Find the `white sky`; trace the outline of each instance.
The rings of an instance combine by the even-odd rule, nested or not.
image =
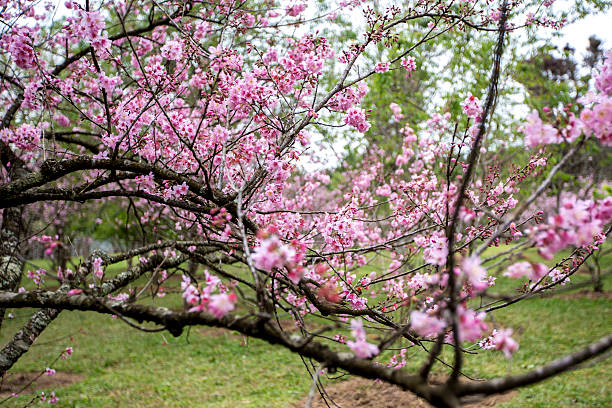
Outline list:
[[[609,12],[596,15],[590,15],[583,19],[575,23],[568,25],[561,29],[562,37],[555,39],[553,43],[562,48],[567,42],[571,46],[576,49],[577,56],[585,55],[588,44],[588,37],[595,34],[599,39],[603,40],[602,49],[607,49],[612,48],[612,11],[607,11]]]

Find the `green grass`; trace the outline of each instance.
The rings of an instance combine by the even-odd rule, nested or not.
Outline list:
[[[516,374],[546,363],[565,354],[573,352],[586,346],[591,342],[609,333],[612,327],[612,306],[609,300],[601,299],[591,300],[587,299],[567,300],[550,298],[526,301],[503,313],[495,313],[495,317],[507,327],[514,327],[521,346],[513,358],[511,367],[498,355],[488,352],[468,363],[468,369],[472,368],[477,375],[503,375],[509,371]],[[548,407],[552,406],[573,407],[608,407],[612,405],[612,396],[609,389],[611,377],[612,364],[609,360],[587,369],[572,371],[533,387],[521,389],[517,399],[502,406],[507,407]]]
[[[54,366],[57,370],[74,372],[86,376],[86,380],[55,391],[60,399],[59,407],[109,407],[113,406],[148,407],[216,407],[261,406],[265,400],[267,406],[282,407],[289,401],[300,398],[308,387],[300,359],[285,350],[272,347],[260,340],[246,339],[239,335],[195,327],[177,339],[167,334],[148,334],[128,328],[122,322],[107,317],[79,312],[64,312],[45,332],[30,351],[11,371],[26,372],[42,370],[67,346],[74,346],[74,355],[67,360],[57,362]],[[15,321],[4,331],[3,341],[17,326]],[[29,398],[13,400],[14,406],[22,406]],[[68,334],[72,336],[72,340],[63,337]]]
[[[59,407],[100,407],[119,406],[142,407],[285,407],[304,396],[310,382],[299,357],[262,341],[244,338],[234,333],[196,328],[176,339],[166,334],[147,334],[128,328],[120,321],[103,316],[78,312],[63,312],[12,371],[23,372],[42,370],[69,344],[76,350],[71,358],[53,365],[58,370],[74,372],[86,376],[85,381],[55,390],[60,399]],[[585,299],[567,300],[546,298],[526,301],[509,310],[494,313],[494,317],[500,325],[516,328],[520,347],[511,363],[496,351],[483,352],[466,360],[465,372],[474,377],[494,376],[520,372],[545,363],[562,353],[572,352],[607,333],[612,326],[610,301]],[[518,396],[501,407],[567,406],[604,407],[612,403],[609,388],[611,363],[607,361],[586,369],[570,372],[539,385],[521,390]],[[11,321],[3,333],[2,342],[27,315],[23,315]],[[23,397],[10,402],[21,407],[29,398]],[[450,361],[450,350],[445,350],[444,357]],[[71,334],[72,340],[63,337]]]
[[[236,333],[195,327],[176,339],[167,333],[145,333],[129,328],[121,321],[105,316],[80,312],[63,312],[11,371],[26,372],[43,370],[67,346],[74,346],[74,355],[66,361],[59,360],[52,368],[84,375],[85,381],[54,390],[60,399],[58,406],[63,407],[287,407],[305,396],[310,386],[310,379],[298,355],[258,340],[246,339]],[[576,350],[609,333],[612,328],[612,302],[604,299],[579,298],[567,300],[554,297],[530,299],[490,314],[498,326],[514,328],[520,347],[510,362],[498,351],[485,351],[466,357],[465,374],[481,378],[520,373]],[[537,385],[521,389],[516,397],[499,407],[612,407],[610,388],[612,361],[608,360],[587,368],[569,372]],[[11,310],[15,318],[6,322],[0,335],[3,345],[29,316],[32,310]],[[8,402],[5,406],[23,406],[32,396],[23,396]],[[511,290],[517,283],[502,277],[499,281],[500,288]],[[177,297],[169,296],[156,302],[168,306],[179,304]],[[416,367],[424,355],[418,354],[408,363],[408,368]],[[612,290],[612,276],[604,278],[605,290]],[[572,278],[573,283],[588,279],[588,275],[580,274]],[[445,349],[442,356],[447,361],[452,361],[451,350]],[[448,373],[439,363],[434,371]]]

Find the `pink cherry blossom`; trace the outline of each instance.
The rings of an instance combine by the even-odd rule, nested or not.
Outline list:
[[[573,196],[564,200],[558,214],[549,217],[548,222],[537,227],[534,232],[534,238],[540,255],[550,260],[555,253],[571,245],[582,247],[589,246],[602,232],[604,223],[610,222],[609,201],[604,200],[595,202],[591,200],[580,200]]]
[[[612,96],[612,50],[607,50],[605,53],[605,61],[603,65],[599,69],[598,74],[594,76],[595,80],[595,87],[601,92],[609,96]]]
[[[54,119],[58,124],[60,126],[66,127],[70,125],[70,121],[66,116],[61,114],[58,114],[54,116]]]
[[[531,147],[535,147],[542,144],[558,143],[558,132],[554,127],[548,124],[543,124],[542,120],[541,120],[537,111],[533,110],[527,117],[527,122],[523,128],[523,132],[525,135],[526,143]]]
[[[553,269],[548,275],[554,283],[558,283],[561,285],[565,285],[570,282],[570,278],[564,273],[558,269]]]
[[[290,16],[295,17],[302,13],[307,7],[307,5],[303,3],[299,3],[291,6],[286,7],[286,14]]]
[[[280,268],[293,262],[296,253],[291,247],[282,243],[276,235],[273,235],[261,242],[260,246],[255,249],[252,255],[252,259],[256,268],[270,272],[275,268]]]
[[[459,321],[459,339],[461,342],[466,341],[474,341],[482,337],[482,333],[488,328],[484,320],[485,316],[484,312],[477,313],[473,310],[464,308],[463,306],[459,306],[457,310]]]
[[[174,41],[169,41],[162,47],[161,52],[163,57],[169,60],[179,60],[183,55],[183,42],[176,40],[172,40]]]
[[[512,329],[503,329],[494,331],[492,338],[492,343],[497,350],[502,350],[506,358],[510,358],[515,351],[518,350],[519,346],[518,343],[510,336],[514,333]]]
[[[24,29],[13,31],[13,34],[8,37],[8,49],[16,65],[20,68],[26,69],[35,67],[35,52],[31,46],[32,40],[29,36],[28,31]]]
[[[350,340],[346,341],[347,346],[354,352],[357,357],[362,358],[369,358],[378,354],[379,350],[377,346],[366,341],[366,333],[363,327],[363,323],[361,319],[357,318],[351,320],[352,335],[355,337],[356,341]]]
[[[489,286],[487,279],[487,272],[481,265],[479,256],[470,256],[463,259],[460,269],[461,273],[474,289],[478,291],[485,289]]]
[[[224,293],[220,294],[211,296],[210,301],[208,304],[209,311],[217,318],[219,319],[231,311],[234,310],[237,299],[236,295],[233,293]]]
[[[428,263],[435,265],[441,266],[445,265],[447,260],[448,254],[448,242],[446,237],[440,234],[438,234],[430,237],[429,241],[426,245],[426,247],[423,252],[424,260]]]
[[[463,112],[469,117],[478,120],[483,108],[480,107],[480,103],[479,99],[470,93],[469,92],[467,98],[463,102]]]
[[[102,263],[103,263],[102,259],[98,257],[96,257],[92,262],[93,272],[94,276],[98,279],[102,279],[104,272],[102,267]]]
[[[529,276],[532,272],[532,265],[528,262],[519,262],[509,266],[503,274],[505,276],[513,278],[520,278],[524,276]]]
[[[374,70],[377,73],[383,73],[388,71],[389,69],[389,65],[391,65],[387,62],[379,62],[375,65]]]
[[[344,120],[346,124],[352,126],[362,133],[366,132],[371,126],[367,121],[366,115],[364,110],[356,107],[352,107],[347,111],[347,115]]]
[[[416,311],[412,311],[410,315],[410,322],[411,328],[415,331],[420,335],[424,337],[430,337],[437,336],[441,331],[445,329],[447,325],[445,321],[429,314],[424,312]]]
[[[529,275],[529,279],[534,282],[538,281],[549,273],[549,268],[545,264],[539,263],[533,263],[532,266],[531,272]]]
[[[402,113],[401,108],[398,104],[393,102],[389,106],[393,114],[394,119],[399,122],[401,120],[405,117],[404,116]]]
[[[400,63],[403,68],[407,71],[406,78],[410,77],[412,72],[416,71],[417,67],[416,61],[413,57],[409,56],[410,57],[404,58],[402,59]]]
[[[369,358],[378,354],[380,349],[376,345],[369,343],[364,340],[359,340],[355,341],[349,340],[345,342],[349,348],[354,352],[357,357],[362,358]]]

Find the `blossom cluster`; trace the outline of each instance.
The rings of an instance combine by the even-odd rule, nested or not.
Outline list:
[[[378,354],[379,350],[378,346],[367,342],[366,339],[366,332],[363,326],[363,321],[360,319],[352,319],[351,322],[352,334],[355,339],[355,341],[350,340],[346,341],[346,345],[354,352],[357,357],[362,358],[369,358],[374,356]]]
[[[193,286],[190,277],[184,276],[181,284],[181,288],[183,292],[182,296],[187,305],[193,306],[188,310],[191,312],[207,311],[219,319],[235,309],[235,304],[237,301],[237,296],[232,292],[228,292],[226,288],[222,285],[220,279],[214,275],[210,274],[208,271],[204,271],[205,278],[204,285]],[[219,290],[221,293],[211,294],[214,290]]]
[[[598,201],[577,199],[573,197],[564,201],[558,214],[549,217],[548,222],[534,228],[533,235],[540,255],[547,259],[551,259],[555,253],[570,246],[585,247],[593,243],[603,242],[604,238],[602,234],[604,225],[608,224],[612,219],[612,196]]]
[[[269,272],[272,272],[273,269],[279,269],[286,267],[289,271],[287,276],[293,283],[297,284],[300,280],[303,274],[302,268],[297,264],[297,254],[294,248],[283,244],[276,235],[273,235],[263,240],[260,245],[256,248],[251,257],[256,268]]]

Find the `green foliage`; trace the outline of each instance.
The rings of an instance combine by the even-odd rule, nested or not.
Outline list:
[[[604,199],[607,197],[612,196],[612,185],[608,184],[604,184],[601,188],[600,190],[594,190],[593,193],[593,198],[596,199]]]

